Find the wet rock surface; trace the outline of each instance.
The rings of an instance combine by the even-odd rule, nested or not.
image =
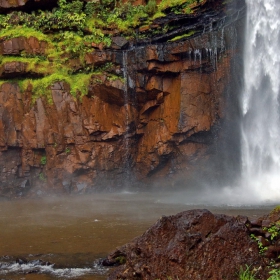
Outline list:
[[[141,236],[137,237],[131,242],[117,249],[112,253],[108,257],[104,262],[105,265],[112,264],[116,264],[121,265],[111,271],[108,279],[169,279],[218,279],[239,279],[238,274],[241,267],[249,266],[251,270],[255,270],[257,274],[258,279],[268,279],[268,274],[265,261],[259,251],[257,243],[250,238],[250,230],[251,224],[247,217],[241,216],[234,217],[223,215],[215,215],[207,210],[191,210],[179,213],[173,216],[161,218]]]

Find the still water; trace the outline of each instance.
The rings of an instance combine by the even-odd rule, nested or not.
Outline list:
[[[225,207],[178,204],[168,202],[169,193],[163,195],[142,193],[124,193],[114,194],[96,194],[87,196],[61,197],[27,200],[0,201],[0,279],[22,280],[41,279],[93,279],[98,280],[105,279],[109,271],[98,264],[100,260],[117,247],[126,243],[141,234],[159,218],[163,215],[171,215],[186,210],[196,208],[207,208],[216,213],[222,213],[234,215],[242,214],[252,217],[256,217],[268,213],[273,206],[251,207]]]

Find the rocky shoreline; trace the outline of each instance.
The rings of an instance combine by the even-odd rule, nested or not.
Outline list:
[[[207,210],[191,210],[179,213],[176,215],[167,217],[163,216],[150,228],[142,235],[136,238],[131,242],[118,248],[103,261],[103,265],[108,266],[112,265],[117,267],[113,269],[108,278],[109,280],[120,279],[143,279],[147,280],[162,279],[198,280],[203,279],[221,280],[222,279],[235,280],[239,279],[240,271],[248,271],[258,279],[264,280],[269,278],[269,271],[274,269],[274,273],[279,274],[275,269],[279,268],[280,240],[280,215],[278,207],[269,214],[252,221],[246,216],[235,217],[224,215],[215,215]]]

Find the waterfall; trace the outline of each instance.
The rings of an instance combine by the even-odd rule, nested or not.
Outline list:
[[[280,0],[246,0],[247,4],[247,26],[245,42],[244,59],[244,89],[241,98],[241,108],[242,112],[241,133],[242,163],[242,189],[252,194],[256,200],[263,201],[265,200],[275,202],[280,201],[280,100],[280,20]]]

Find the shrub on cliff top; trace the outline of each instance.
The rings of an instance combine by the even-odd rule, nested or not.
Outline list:
[[[169,27],[166,24],[162,29],[150,30],[146,35],[142,35],[135,31],[141,26],[149,26],[155,18],[163,16],[168,9],[177,13],[185,13],[192,3],[198,2],[198,0],[164,0],[157,6],[155,0],[149,0],[146,6],[140,5],[136,6],[130,1],[123,3],[118,0],[90,0],[85,3],[81,0],[75,0],[71,1],[63,0],[58,0],[58,6],[51,11],[45,10],[40,10],[29,13],[22,11],[12,11],[7,14],[0,14],[0,41],[18,37],[36,37],[39,41],[43,41],[47,42],[47,48],[44,55],[37,56],[32,54],[21,52],[19,56],[0,58],[2,64],[11,61],[18,61],[26,63],[27,67],[27,72],[38,74],[44,77],[30,79],[25,81],[20,81],[21,88],[25,88],[30,82],[33,86],[34,98],[49,92],[48,89],[52,83],[60,80],[69,84],[71,88],[71,94],[76,95],[78,91],[81,95],[86,94],[90,78],[96,71],[95,67],[90,67],[86,66],[84,59],[86,53],[92,50],[91,45],[93,43],[108,47],[111,45],[111,35],[121,34],[125,36],[131,37],[135,36],[139,37],[148,36],[147,34],[158,34],[167,32]],[[79,60],[78,66],[72,70],[71,59]],[[79,70],[79,74],[75,73]],[[110,77],[114,79],[117,77]]]
[[[31,13],[27,13],[19,11],[4,15],[0,15],[0,28],[4,29],[11,26],[26,27],[45,32],[60,30],[72,30],[79,32],[84,36],[86,31],[91,33],[91,30],[98,29],[104,34],[104,29],[110,29],[115,31],[116,27],[120,31],[128,35],[134,34],[134,28],[143,24],[142,19],[144,18],[146,22],[151,22],[153,17],[157,14],[162,14],[170,8],[173,12],[180,13],[192,12],[190,8],[192,4],[203,0],[164,0],[157,6],[155,0],[149,0],[146,6],[139,5],[135,6],[129,1],[125,3],[119,3],[115,0],[103,0],[99,3],[95,1],[88,1],[84,6],[83,1],[77,0],[74,1],[58,0],[58,7],[50,11],[35,11]],[[93,22],[95,25],[91,26]]]

